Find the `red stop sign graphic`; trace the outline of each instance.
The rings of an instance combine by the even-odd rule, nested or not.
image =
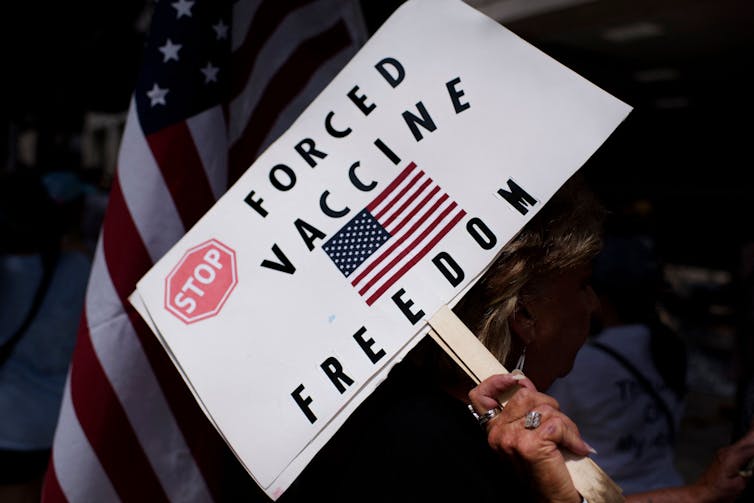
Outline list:
[[[165,308],[184,322],[188,324],[215,316],[220,310],[237,283],[236,258],[233,250],[213,238],[188,250],[179,262],[168,275],[165,281]]]

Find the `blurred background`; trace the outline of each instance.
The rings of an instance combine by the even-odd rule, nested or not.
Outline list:
[[[634,107],[634,111],[585,167],[586,175],[610,211],[624,224],[651,237],[663,260],[665,285],[661,307],[666,321],[682,335],[689,348],[689,397],[680,435],[678,465],[689,480],[696,476],[717,448],[730,442],[740,416],[739,399],[753,367],[754,267],[754,231],[749,170],[754,167],[750,150],[754,53],[754,2],[743,0],[467,0],[473,5],[573,70]],[[79,215],[79,240],[84,249],[92,253],[116,165],[119,143],[152,12],[150,2],[115,0],[35,3],[6,1],[0,9],[5,91],[0,120],[0,173],[31,171],[48,176],[48,187],[72,188],[83,195],[84,209]],[[373,31],[400,1],[362,0],[367,27]]]

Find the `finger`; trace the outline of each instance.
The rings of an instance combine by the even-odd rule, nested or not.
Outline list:
[[[518,392],[510,399],[506,405],[505,411],[512,420],[516,420],[524,417],[529,411],[538,409],[537,407],[545,405],[552,407],[554,409],[559,410],[559,404],[555,399],[546,394],[531,390],[528,388],[520,388]]]
[[[754,472],[754,457],[749,458],[739,471],[740,475],[746,478],[750,478]]]
[[[741,469],[754,457],[754,444],[748,443],[742,443],[738,442],[721,450],[718,455],[724,465],[736,472]]]
[[[484,380],[469,392],[468,396],[473,406],[477,412],[482,413],[499,405],[498,398],[505,393],[520,387],[516,378],[509,374],[496,374]]]
[[[716,455],[719,461],[725,468],[727,472],[733,475],[738,475],[740,470],[747,470],[749,464],[754,456],[754,431],[748,433],[743,437],[733,444],[718,451]]]
[[[549,404],[540,404],[523,416],[515,421],[517,423],[517,427],[522,427],[526,430],[535,430],[549,419],[557,416],[560,412]],[[532,424],[528,423],[531,421],[536,421],[533,416],[529,418],[530,415],[538,415],[539,417],[539,423]]]
[[[511,372],[512,377],[517,380],[520,386],[528,388],[534,391],[538,391],[536,387],[532,381],[528,377],[524,375],[522,371],[517,369]]]
[[[543,421],[540,427],[533,431],[543,440],[552,442],[562,448],[569,450],[575,454],[582,456],[586,456],[594,451],[583,439],[580,434],[577,427],[573,421],[560,411],[552,410],[548,418]]]
[[[515,431],[516,434],[520,434],[523,432],[519,428],[532,429],[525,426],[525,418],[518,418],[504,415],[504,421],[494,422],[503,412],[504,408],[502,410],[498,409],[498,412],[490,419],[484,423],[490,435],[496,435],[491,430],[495,428],[505,428]],[[541,404],[537,406],[537,411],[540,415],[540,421],[543,422],[554,415],[559,413],[558,410],[547,404]]]

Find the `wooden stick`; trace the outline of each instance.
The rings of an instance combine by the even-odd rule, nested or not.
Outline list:
[[[448,307],[444,305],[429,321],[430,335],[453,360],[477,383],[492,375],[509,373],[504,367]],[[563,454],[574,485],[581,495],[590,503],[617,503],[626,501],[619,486],[588,457],[579,457],[564,450]],[[504,405],[516,391],[512,390],[499,398],[500,403]]]

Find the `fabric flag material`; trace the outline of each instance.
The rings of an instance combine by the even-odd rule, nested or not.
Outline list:
[[[324,250],[345,277],[355,276],[351,283],[365,299],[367,304],[371,305],[435,246],[466,214],[426,173],[411,162],[378,196],[323,245]]]
[[[91,274],[77,343],[65,392],[42,498],[45,502],[78,501],[208,501],[229,498],[238,488],[263,497],[199,407],[158,341],[126,300],[140,277],[182,236],[276,137],[283,132],[355,53],[366,38],[357,2],[344,0],[259,0],[225,1],[180,0],[156,3],[139,78],[133,95],[122,140],[117,168]]]

